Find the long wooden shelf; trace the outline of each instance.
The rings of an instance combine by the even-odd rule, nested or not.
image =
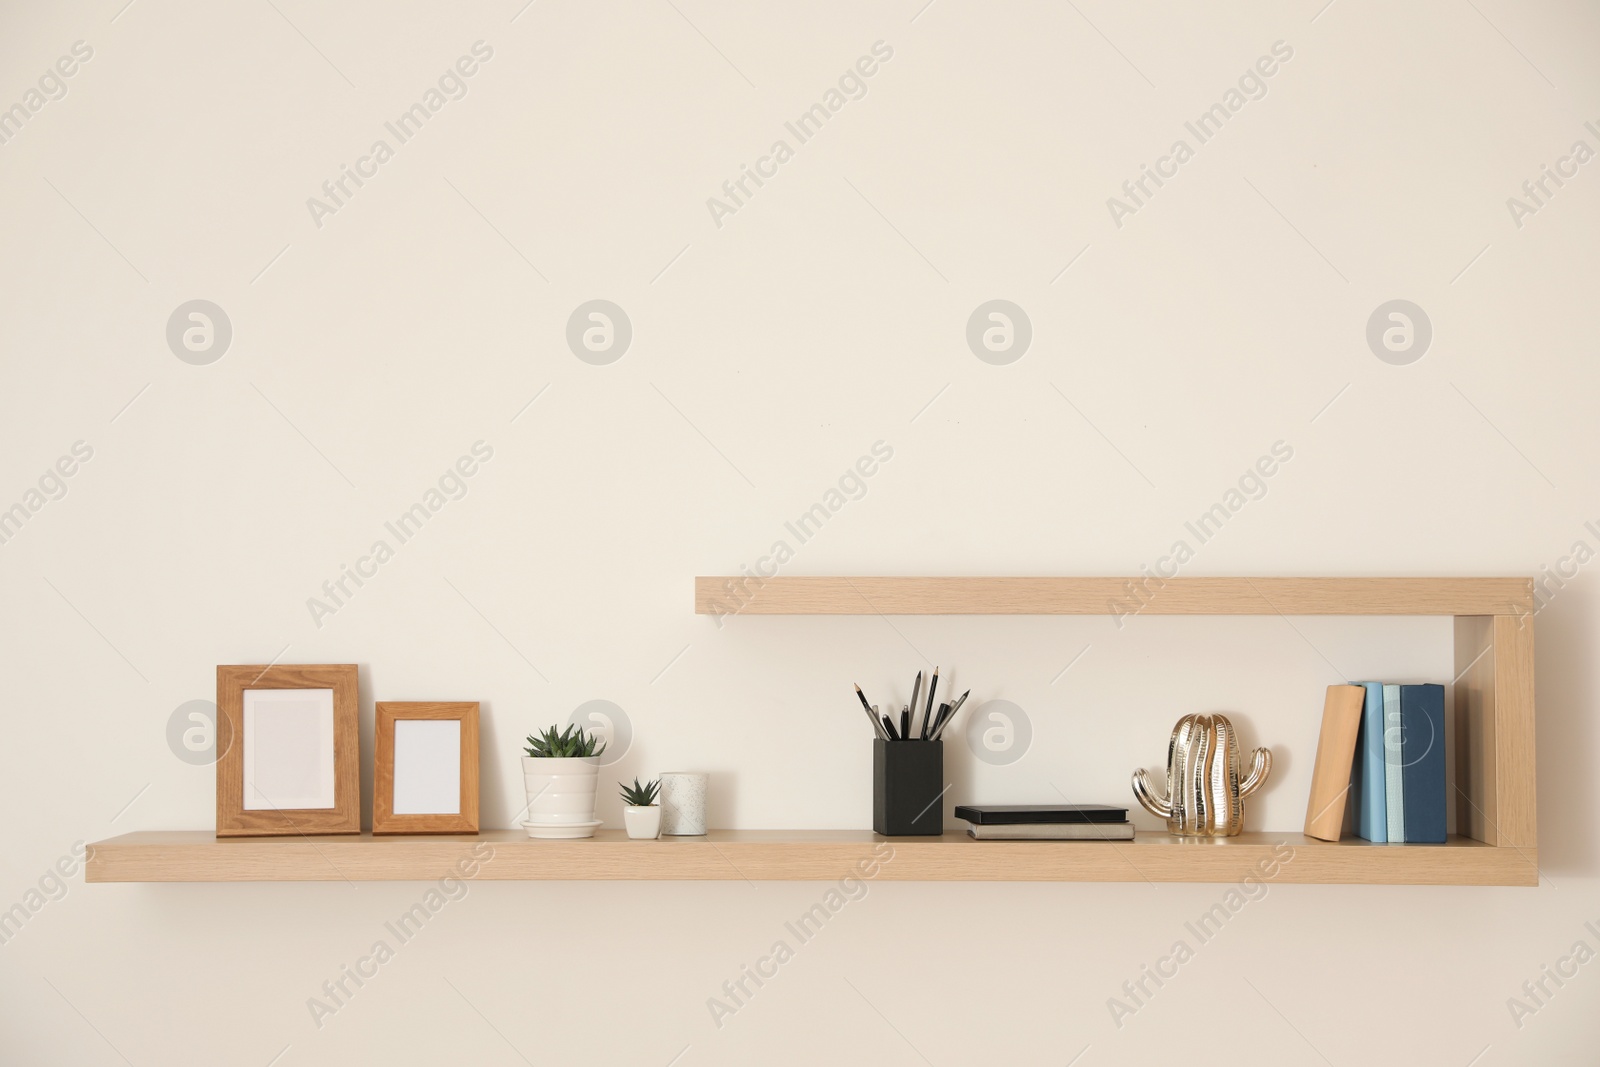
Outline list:
[[[1111,615],[1121,613],[1173,615],[1365,615],[1528,616],[1533,612],[1532,579],[1495,577],[1469,578],[1292,577],[1260,578],[1179,577],[1170,579],[1102,577],[833,577],[783,576],[764,579],[732,576],[703,576],[695,578],[695,611],[699,614],[970,614]]]
[[[957,831],[938,838],[882,838],[868,831],[714,831],[706,837],[631,842],[618,830],[580,841],[532,841],[521,831],[491,831],[477,837],[318,837],[218,839],[207,831],[131,833],[91,845],[84,874],[88,882],[153,882],[438,880],[476,859],[473,877],[495,880],[837,880],[876,860],[876,878],[898,881],[1240,882],[1248,875],[1265,882],[1531,886],[1538,884],[1534,711],[1533,582],[1522,578],[1176,578],[1165,580],[1088,577],[776,577],[768,579],[697,577],[694,609],[700,614],[1046,614],[1299,615],[1455,615],[1454,754],[1452,769],[1457,825],[1465,834],[1442,845],[1374,845],[1357,839],[1328,844],[1293,833],[1249,833],[1226,839],[1188,839],[1150,832],[1131,842],[978,842]]]
[[[864,830],[715,830],[705,837],[633,841],[617,830],[602,830],[591,840],[535,842],[519,831],[488,831],[478,836],[382,837],[371,836],[217,839],[209,832],[135,832],[90,845],[84,874],[88,882],[352,881],[438,881],[465,859],[478,858],[477,880],[836,880],[857,872],[860,861],[877,862],[876,880],[949,881],[1241,882],[1248,874],[1260,882],[1534,886],[1538,881],[1537,850],[1490,846],[1467,838],[1454,838],[1446,845],[1383,846],[1350,839],[1333,845],[1291,833],[1248,833],[1225,839],[1184,839],[1161,833],[1140,834],[1134,842],[978,842],[957,831],[935,838],[886,838]],[[1263,874],[1276,861],[1276,873]]]

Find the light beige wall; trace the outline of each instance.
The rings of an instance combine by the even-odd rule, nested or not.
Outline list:
[[[1160,763],[1170,723],[1187,710],[1227,710],[1280,760],[1250,827],[1299,827],[1324,684],[1359,677],[1447,679],[1451,638],[1438,622],[1165,619],[712,619],[691,614],[691,577],[752,567],[781,538],[795,551],[783,573],[1131,573],[1189,542],[1185,574],[1522,574],[1600,548],[1593,323],[1600,162],[1587,163],[1534,213],[1515,219],[1506,201],[1581,140],[1600,150],[1600,15],[1583,3],[1319,1],[1158,9],[1102,3],[756,5],[724,3],[222,4],[8,4],[0,21],[0,106],[11,107],[79,40],[94,52],[1,148],[0,507],[10,507],[80,440],[94,453],[0,550],[6,736],[0,909],[22,901],[74,843],[141,828],[210,828],[212,771],[176,758],[165,733],[175,708],[209,697],[217,662],[360,662],[364,698],[483,701],[485,825],[505,825],[519,807],[517,739],[596,698],[625,708],[635,739],[611,778],[684,767],[712,771],[715,825],[858,827],[869,822],[869,748],[848,685],[902,698],[917,667],[943,664],[951,685],[1024,708],[1034,739],[1013,765],[979,764],[960,736],[948,749],[956,799],[1130,801],[1128,771]],[[0,1059],[25,1064],[644,1063],[1141,1063],[1185,1049],[1187,1063],[1230,1064],[1258,1049],[1273,1063],[1567,1064],[1592,1060],[1600,964],[1585,964],[1540,1006],[1521,987],[1598,933],[1593,640],[1600,611],[1588,562],[1537,617],[1542,884],[1537,890],[1270,886],[1204,945],[1185,926],[1225,897],[1221,885],[871,885],[731,1017],[707,1008],[827,887],[813,884],[472,884],[320,1027],[306,1003],[428,890],[425,884],[68,886],[0,948]],[[634,339],[615,364],[580,362],[563,337],[574,308],[601,297],[626,309]],[[1020,361],[990,366],[967,348],[967,318],[991,298],[1024,308],[1034,340]],[[1393,298],[1423,307],[1435,334],[1423,359],[1390,366],[1367,347],[1367,318]],[[234,338],[216,363],[182,363],[164,337],[173,309],[199,298],[225,309]],[[408,544],[384,530],[478,440],[494,455]],[[493,54],[405,145],[384,129],[480,40]],[[893,54],[805,145],[784,129],[881,40]],[[1280,440],[1293,455],[1204,545],[1185,529]],[[1185,128],[1281,40],[1293,54],[1203,146]],[[785,530],[881,440],[894,453],[805,545]],[[306,602],[382,537],[396,553],[335,613],[314,620]],[[1183,137],[1196,152],[1136,213],[1115,219],[1106,202]],[[306,202],[383,137],[395,154],[334,213],[315,220]],[[783,137],[794,155],[735,212],[715,219],[706,202]],[[1107,1006],[1182,939],[1195,955],[1131,1017]]]

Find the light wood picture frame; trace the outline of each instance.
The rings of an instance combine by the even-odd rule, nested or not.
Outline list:
[[[479,704],[475,702],[380,702],[376,705],[373,834],[477,834],[479,830]]]
[[[216,836],[225,837],[360,833],[360,790],[358,708],[358,670],[355,664],[317,665],[220,665],[217,669],[217,697]]]

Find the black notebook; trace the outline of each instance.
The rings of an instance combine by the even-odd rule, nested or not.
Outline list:
[[[1052,823],[1059,824],[1082,823],[1118,823],[1127,821],[1127,809],[1096,805],[1074,804],[1053,805],[959,805],[954,810],[955,817],[979,825],[1006,825]]]

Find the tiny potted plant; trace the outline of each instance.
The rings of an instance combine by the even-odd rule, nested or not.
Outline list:
[[[563,731],[552,725],[540,734],[528,735],[523,764],[525,784],[528,799],[527,820],[523,825],[531,838],[590,838],[601,822],[595,816],[595,807],[599,758],[605,749],[605,743],[579,726],[569,725]]]
[[[661,809],[657,801],[660,783],[658,778],[642,786],[636,776],[632,785],[621,784],[621,796],[624,803],[624,820],[629,839],[655,840],[659,835],[661,822]]]

